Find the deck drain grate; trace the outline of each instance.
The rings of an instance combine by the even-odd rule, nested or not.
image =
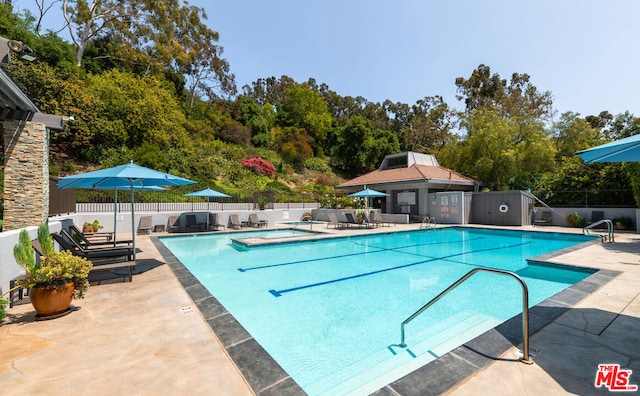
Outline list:
[[[193,313],[195,311],[191,308],[193,307],[187,306],[189,307],[182,307],[180,310],[183,315],[185,315]]]

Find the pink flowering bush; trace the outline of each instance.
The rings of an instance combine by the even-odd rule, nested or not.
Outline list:
[[[273,177],[275,173],[275,167],[269,162],[262,159],[263,158],[255,157],[254,158],[246,159],[241,162],[241,165],[245,167],[251,168],[255,173],[271,177]]]

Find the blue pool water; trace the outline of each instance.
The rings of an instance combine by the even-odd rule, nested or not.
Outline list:
[[[407,326],[406,341],[411,354],[400,351],[394,355],[388,347],[400,341],[400,323],[424,304],[474,267],[491,267],[517,272],[528,285],[530,307],[588,276],[588,272],[562,268],[528,265],[525,259],[581,243],[592,239],[577,235],[457,228],[444,228],[427,231],[402,232],[289,243],[238,250],[233,247],[231,238],[242,238],[244,233],[211,234],[192,237],[164,237],[160,239],[308,394],[367,394],[410,372],[521,312],[521,288],[515,279],[484,273],[476,274]]]

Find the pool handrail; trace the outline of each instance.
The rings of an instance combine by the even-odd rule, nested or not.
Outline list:
[[[609,242],[614,242],[614,230],[612,221],[608,219],[603,219],[596,222],[586,226],[583,229],[583,235],[590,235],[589,230],[593,228],[602,224],[606,224],[607,228],[607,236],[604,235],[600,235],[602,242],[606,242],[607,238]]]
[[[436,219],[435,217],[431,217],[425,216],[427,217],[424,217],[420,225],[420,229],[427,229],[434,228],[437,226]]]
[[[531,364],[534,362],[530,359],[529,352],[529,319],[528,296],[528,287],[522,278],[513,272],[494,268],[478,267],[470,271],[428,302],[402,322],[401,327],[401,342],[397,345],[403,348],[407,348],[405,341],[405,325],[417,317],[451,291],[476,273],[481,272],[486,272],[510,276],[516,279],[522,286],[523,303],[522,312],[523,318],[522,322],[523,332],[523,355],[519,360],[526,364]]]

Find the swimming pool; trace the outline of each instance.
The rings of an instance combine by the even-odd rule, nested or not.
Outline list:
[[[399,324],[409,315],[460,277],[478,265],[514,271],[522,276],[529,286],[531,306],[588,276],[587,272],[527,265],[525,259],[586,241],[583,236],[457,228],[372,235],[269,246],[239,251],[232,247],[231,240],[242,233],[201,235],[190,238],[160,238],[175,255],[274,358],[308,394],[370,393],[519,313],[521,309],[520,288],[515,280],[483,274],[476,275],[407,327],[407,342],[415,358],[406,353],[391,354],[387,346],[399,342]]]

